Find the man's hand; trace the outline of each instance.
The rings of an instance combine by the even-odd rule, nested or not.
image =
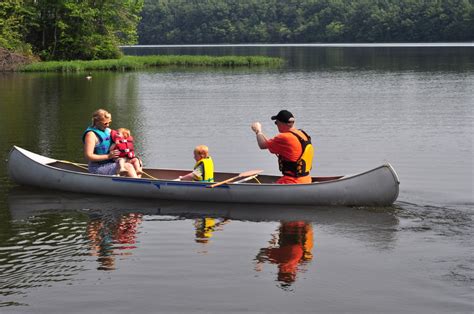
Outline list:
[[[255,132],[257,141],[257,143],[260,149],[267,149],[267,140],[266,136],[262,133],[262,127],[260,123],[261,122],[255,122],[251,125],[251,129]]]
[[[257,134],[262,132],[262,127],[260,123],[261,122],[255,122],[251,125],[251,129]]]

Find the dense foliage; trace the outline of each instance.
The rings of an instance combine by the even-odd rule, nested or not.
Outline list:
[[[191,44],[214,43],[296,43],[319,42],[407,42],[474,41],[474,6],[472,0],[0,0],[0,46],[11,51],[32,52],[45,60],[96,59],[114,58],[120,56],[119,45],[134,44],[138,40],[140,44]]]
[[[474,40],[474,12],[472,0],[146,0],[139,26],[139,44],[191,44],[214,43],[296,43],[319,42],[407,42],[470,41]]]
[[[23,50],[31,48],[34,53],[46,60],[91,59],[113,58],[119,56],[119,45],[136,43],[137,37],[136,31],[143,5],[143,0],[5,0],[1,0],[0,5],[0,46],[13,50]]]
[[[4,0],[0,2],[0,47],[2,47],[10,50],[14,50],[22,52],[29,52],[31,47],[23,41],[23,34],[27,33],[24,23],[24,18],[27,12],[23,9],[20,1],[10,0]]]

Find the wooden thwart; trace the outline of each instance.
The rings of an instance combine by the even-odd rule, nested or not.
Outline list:
[[[254,176],[264,171],[262,170],[250,170],[241,173],[237,176],[233,177],[217,183],[207,186],[209,188],[213,188],[230,182],[238,179],[241,178],[247,177]]]

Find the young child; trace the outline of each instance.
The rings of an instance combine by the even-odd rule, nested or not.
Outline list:
[[[119,158],[116,159],[116,161],[119,165],[117,174],[122,174],[126,172],[124,165],[126,162],[131,163],[134,167],[138,177],[141,177],[142,173],[142,169],[141,162],[135,154],[134,150],[133,139],[129,130],[125,128],[119,128],[119,129],[111,131],[111,138],[113,143],[110,148],[111,151],[117,149],[120,151]]]
[[[194,158],[196,161],[193,171],[183,176],[178,177],[180,180],[208,182],[214,182],[214,167],[212,159],[209,155],[209,151],[207,146],[203,145],[200,145],[194,148]]]

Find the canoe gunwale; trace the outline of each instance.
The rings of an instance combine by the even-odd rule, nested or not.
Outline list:
[[[37,154],[14,145],[10,153],[11,154],[13,150],[16,150],[31,160],[38,164],[48,168],[66,172],[71,174],[82,175],[97,177],[120,178],[120,180],[137,180],[155,182],[172,182],[178,184],[181,182],[188,184],[208,185],[213,184],[206,182],[180,181],[175,181],[170,179],[150,178],[136,178],[122,177],[111,175],[103,175],[86,172],[81,172],[62,168],[53,166],[50,164],[57,163],[66,163],[65,161],[54,159]],[[326,180],[319,182],[318,181],[309,183],[295,184],[288,184],[283,186],[290,188],[293,187],[317,185],[329,184],[342,181],[356,178],[377,170],[386,167],[390,170],[396,183],[400,183],[398,176],[394,169],[389,162],[375,168],[362,172],[350,175],[340,176],[333,176],[339,178],[332,180]],[[231,182],[227,184],[236,185],[244,184],[248,186],[280,186],[280,184],[272,183],[255,183],[251,182],[239,183],[233,183]],[[188,170],[165,168],[158,169],[148,168],[151,170],[155,170],[174,171],[179,172]],[[231,176],[239,175],[238,173],[224,172],[219,173]],[[279,175],[266,175],[271,177],[275,177],[275,180],[279,178]],[[43,158],[48,161],[47,163],[39,160]],[[84,165],[85,164],[71,163],[72,164]],[[317,179],[317,177],[312,177],[313,179]]]

